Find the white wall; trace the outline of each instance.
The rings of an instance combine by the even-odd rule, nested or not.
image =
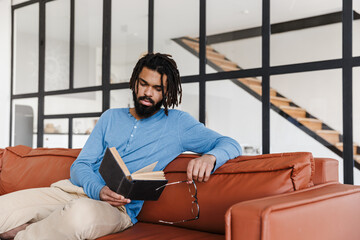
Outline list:
[[[11,0],[0,0],[0,50],[0,88],[0,107],[1,111],[0,118],[0,148],[3,148],[9,145],[9,129],[10,107],[10,67],[11,51]]]

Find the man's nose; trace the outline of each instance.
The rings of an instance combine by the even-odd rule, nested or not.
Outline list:
[[[153,92],[151,87],[149,86],[148,85],[145,89],[144,94],[149,97],[152,96]]]

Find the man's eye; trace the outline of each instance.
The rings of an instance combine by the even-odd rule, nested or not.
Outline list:
[[[161,87],[157,87],[159,88],[156,88],[156,91],[160,92],[162,90]]]
[[[140,81],[140,85],[143,86],[147,85],[146,84],[146,83]]]

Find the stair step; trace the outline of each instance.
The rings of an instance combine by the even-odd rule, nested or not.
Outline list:
[[[340,142],[336,144],[336,146],[339,150],[343,151],[343,142]],[[353,144],[353,154],[356,155],[357,153],[357,145],[355,144]]]
[[[334,145],[335,145],[340,142],[339,137],[339,132],[332,130],[317,130],[316,132],[319,136],[323,138],[330,143]]]
[[[308,128],[312,130],[321,130],[322,128],[322,121],[318,120],[319,119],[309,118],[297,118],[298,123],[299,122]]]
[[[199,42],[199,38],[189,37],[191,36],[186,36],[187,38],[192,40],[195,41]]]
[[[262,94],[262,86],[260,85],[248,85],[248,87],[249,87],[254,91],[261,96]],[[271,88],[270,89],[270,96],[276,96],[277,94],[276,90],[275,90]]]
[[[209,58],[225,59],[225,55],[219,53],[214,51],[207,51],[206,53],[206,57]]]
[[[237,67],[237,64],[228,60],[224,59],[222,59],[215,57],[208,56],[207,59],[217,65],[224,65],[228,66]]]
[[[277,106],[289,106],[290,104],[291,100],[287,99],[288,98],[274,96],[270,96],[270,99],[271,103]]]
[[[198,50],[199,48],[199,42],[192,41],[187,39],[182,39],[183,42],[189,46],[193,48]],[[206,48],[208,50],[214,50],[211,46],[207,45]]]
[[[289,106],[280,106],[280,109],[291,116],[291,117],[296,118],[305,118],[306,116],[306,110],[305,110],[301,108]]]
[[[254,78],[238,78],[238,80],[246,85],[256,85],[261,87],[261,85],[262,83],[260,79]]]
[[[222,65],[217,65],[225,71],[233,71],[240,70],[240,68],[239,67],[229,66],[221,64]]]
[[[354,160],[358,162],[359,164],[360,162],[360,155],[354,155]]]
[[[225,55],[219,53],[214,51],[214,50],[211,46],[207,46],[206,57],[209,58],[223,59],[225,59]],[[180,40],[182,41],[187,45],[194,49],[195,51],[199,52],[199,46],[198,42],[191,41],[191,40],[184,39]]]

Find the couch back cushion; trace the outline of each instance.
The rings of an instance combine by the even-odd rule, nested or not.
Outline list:
[[[256,156],[241,156],[235,159],[230,160],[216,171],[205,184],[196,182],[198,193],[198,201],[200,208],[200,219],[178,224],[175,224],[183,227],[216,233],[224,234],[225,228],[224,216],[228,208],[234,204],[239,202],[293,191],[306,188],[313,186],[312,179],[314,172],[314,161],[311,153],[285,153],[281,154],[271,154]],[[158,220],[173,221],[188,219],[192,218],[191,209],[192,200],[186,184],[168,185],[164,190],[158,201],[149,201],[145,202],[138,219],[144,222],[158,223]],[[168,165],[165,170],[166,178],[171,182],[182,180],[186,180],[186,170],[188,162],[198,155],[180,155],[177,159]]]
[[[2,166],[0,174],[0,195],[28,188],[43,187],[47,187],[59,180],[70,178],[70,169],[71,165],[80,152],[80,149],[45,148],[41,148],[33,149],[26,146],[20,145],[18,146],[6,148],[2,155],[0,162],[0,166]]]
[[[4,149],[0,148],[0,172],[1,174],[2,166],[2,158],[4,151]]]

